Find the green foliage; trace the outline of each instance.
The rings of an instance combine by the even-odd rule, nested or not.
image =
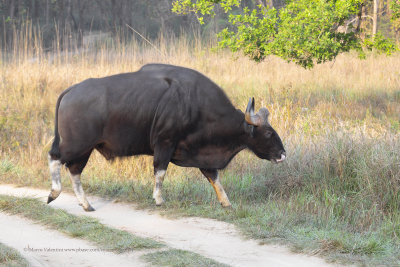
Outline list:
[[[394,0],[390,2],[390,8],[392,12],[392,19],[399,19],[400,17],[400,0]]]
[[[292,0],[283,8],[278,11],[274,8],[267,8],[260,5],[255,9],[251,10],[246,7],[240,12],[231,12],[233,7],[239,7],[240,0],[222,1],[200,0],[195,1],[185,0],[176,0],[173,5],[173,11],[179,13],[195,12],[202,15],[198,20],[203,24],[203,15],[214,15],[215,4],[220,4],[229,16],[230,27],[225,28],[218,34],[220,48],[230,48],[233,52],[241,51],[255,61],[260,61],[269,55],[276,55],[288,61],[292,61],[305,68],[310,68],[317,64],[332,60],[340,53],[355,49],[362,53],[363,44],[369,49],[374,48],[389,54],[396,50],[394,43],[380,35],[376,38],[367,42],[363,42],[358,34],[351,29],[345,32],[339,31],[339,27],[347,25],[347,21],[357,15],[364,1],[360,0]]]
[[[378,32],[374,37],[366,38],[364,41],[364,45],[367,49],[372,50],[374,47],[378,52],[379,53],[384,53],[388,55],[390,55],[394,52],[398,50],[398,49],[396,45],[393,41],[389,39],[384,37],[381,32]]]
[[[236,15],[234,14],[229,14],[229,21],[235,29],[231,30],[226,28],[219,33],[218,36],[220,40],[219,47],[228,47],[233,51],[243,50],[244,54],[257,61],[262,60],[266,55],[274,53],[272,45],[277,32],[276,24],[278,23],[277,11],[274,9],[263,9],[257,10],[255,9],[251,11],[246,7],[241,14]]]
[[[219,4],[223,8],[226,13],[232,10],[233,7],[239,7],[241,0],[202,0],[198,1],[184,0],[177,0],[173,2],[173,6],[172,11],[178,14],[187,14],[193,12],[202,15],[197,17],[201,25],[204,23],[203,18],[204,15],[208,15],[215,16],[215,4]]]
[[[287,60],[291,60],[304,67],[312,67],[315,61],[321,63],[334,59],[339,53],[348,51],[353,48],[359,48],[356,36],[353,32],[347,33],[337,32],[338,26],[343,25],[344,21],[357,12],[362,1],[347,1],[343,0],[339,1],[303,0],[290,2],[280,13],[279,19],[280,21],[275,40],[272,44],[275,54]]]
[[[394,30],[398,32],[400,29],[400,0],[394,0],[390,2],[390,10],[392,11],[391,18],[392,25],[394,29]]]

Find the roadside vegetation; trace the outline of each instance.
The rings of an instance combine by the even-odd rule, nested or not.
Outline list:
[[[212,187],[198,170],[169,165],[164,186],[165,206],[157,209],[168,214],[205,216],[234,223],[248,236],[259,239],[263,243],[275,242],[288,244],[296,251],[321,255],[329,260],[364,265],[400,265],[400,127],[400,56],[368,55],[365,61],[350,53],[341,55],[333,62],[315,66],[311,71],[270,56],[260,63],[255,63],[246,58],[223,51],[213,52],[207,43],[182,37],[178,39],[161,37],[154,44],[157,49],[134,42],[128,44],[111,41],[100,45],[96,48],[47,53],[40,49],[40,38],[21,32],[18,45],[0,64],[0,182],[51,189],[47,165],[47,154],[53,138],[54,110],[58,95],[69,86],[90,77],[100,77],[122,72],[136,71],[144,64],[152,62],[168,63],[194,68],[212,79],[223,88],[236,107],[244,110],[250,96],[255,96],[257,109],[263,104],[271,110],[271,123],[283,140],[288,156],[285,163],[276,165],[260,160],[249,152],[241,152],[221,174],[221,181],[233,205],[232,209],[226,210],[220,207]],[[82,175],[83,186],[87,193],[116,198],[137,203],[143,207],[156,209],[152,199],[153,176],[152,157],[143,156],[107,162],[95,151]],[[71,188],[68,173],[64,170],[62,180],[65,191]]]
[[[111,228],[104,225],[92,218],[84,216],[77,216],[70,214],[63,210],[51,208],[37,199],[27,198],[22,198],[0,195],[0,210],[8,213],[22,216],[74,237],[87,240],[104,249],[119,253],[125,252],[131,250],[157,248],[163,247],[165,245],[147,238],[141,238],[133,235],[127,232]]]
[[[163,244],[148,238],[140,238],[128,232],[116,229],[103,225],[95,219],[89,217],[73,215],[63,210],[53,208],[34,198],[23,198],[0,195],[0,211],[24,217],[64,233],[72,237],[86,240],[92,242],[100,248],[115,253],[124,253],[136,250],[144,250],[144,254],[140,257],[153,266],[169,266],[173,267],[184,266],[228,266],[195,253],[183,250],[173,249],[167,247]],[[0,243],[0,262],[1,266],[29,266],[28,262],[15,250]],[[148,249],[152,249],[151,252],[147,252]]]
[[[23,258],[18,251],[5,245],[1,243],[0,244],[0,264],[1,266],[10,267],[25,267],[29,266],[29,264],[26,259]]]
[[[153,253],[149,253],[142,256],[143,259],[149,262],[155,266],[160,266],[181,267],[189,266],[204,267],[227,267],[228,265],[223,264],[207,258],[205,258],[198,254],[187,251],[176,249],[171,249],[164,251],[158,251]]]

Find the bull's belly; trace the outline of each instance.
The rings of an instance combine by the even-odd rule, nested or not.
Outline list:
[[[153,153],[149,147],[148,146],[133,144],[132,143],[127,145],[113,144],[105,142],[98,144],[95,148],[108,160],[112,160],[115,158],[121,157],[126,157],[138,155],[152,155]]]
[[[228,164],[222,163],[220,163],[218,164],[214,162],[205,161],[196,159],[190,159],[180,160],[172,159],[171,162],[178,166],[185,167],[191,167],[205,169],[223,169]]]
[[[207,169],[222,169],[226,167],[231,160],[240,150],[236,151],[232,151],[224,148],[214,147],[206,147],[195,151],[181,150],[177,149],[174,154],[171,162],[179,166],[186,167],[193,167]]]
[[[195,158],[192,158],[188,159],[183,159],[185,160],[179,159],[173,159],[170,161],[176,165],[183,167],[190,167],[206,169],[222,169],[226,167],[226,165],[230,162],[220,162],[210,161],[209,159]]]

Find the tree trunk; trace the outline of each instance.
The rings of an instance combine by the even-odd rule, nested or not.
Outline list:
[[[378,12],[379,4],[379,0],[374,0],[373,5],[373,27],[372,34],[374,38],[376,34],[377,33],[378,19]]]
[[[72,2],[71,0],[67,0],[66,12],[65,17],[65,29],[68,33],[69,32],[73,29],[72,28],[71,26],[73,22],[72,13]]]
[[[363,13],[364,12],[364,8],[365,4],[363,2],[360,7],[358,14],[357,12],[357,17],[355,25],[355,31],[356,33],[360,33],[361,26]]]
[[[11,20],[14,18],[15,8],[15,1],[13,0],[11,0],[10,5],[9,12],[9,16]]]
[[[39,13],[40,5],[40,1],[34,0],[33,3],[33,9],[32,11],[33,21],[37,22],[39,19]]]
[[[49,7],[50,9],[49,4],[49,0],[46,0],[46,13],[45,15],[46,25],[50,24],[49,23]]]
[[[115,30],[117,27],[117,15],[118,17],[117,10],[117,5],[116,0],[111,0],[111,7],[112,21],[112,25],[114,33],[116,32]]]
[[[83,45],[83,33],[84,35],[82,24],[83,26],[83,16],[86,6],[86,2],[84,1],[77,0],[78,8],[78,19],[77,24],[78,40],[78,44],[81,48]]]

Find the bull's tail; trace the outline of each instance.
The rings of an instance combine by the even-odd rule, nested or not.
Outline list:
[[[52,144],[51,151],[50,149],[49,154],[52,160],[57,160],[61,158],[61,155],[59,147],[60,141],[60,136],[58,130],[58,112],[60,104],[61,101],[64,95],[69,92],[71,88],[68,88],[68,89],[61,93],[61,94],[58,99],[56,104],[55,117],[55,121],[54,136],[55,134],[54,140]]]

